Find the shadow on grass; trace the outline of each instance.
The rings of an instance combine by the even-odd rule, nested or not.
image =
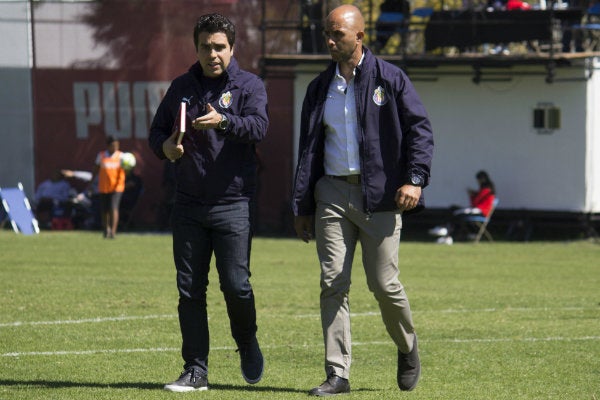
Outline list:
[[[164,384],[145,382],[125,382],[111,383],[85,382],[55,381],[45,380],[0,380],[0,386],[16,386],[25,387],[48,388],[54,389],[61,388],[90,388],[113,389],[131,389],[154,390],[163,390]],[[280,387],[218,384],[209,384],[209,390],[228,391],[268,392],[301,393],[308,393],[308,389],[301,389]],[[372,389],[360,388],[351,390],[355,392],[375,391]]]
[[[110,383],[88,382],[56,381],[46,380],[0,380],[0,386],[20,386],[25,387],[48,388],[56,389],[57,388],[74,388],[85,387],[89,388],[124,389],[139,389],[152,390],[163,389],[164,384],[144,382],[126,382]]]

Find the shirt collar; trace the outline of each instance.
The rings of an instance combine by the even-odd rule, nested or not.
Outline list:
[[[365,52],[363,51],[360,59],[358,65],[354,68],[353,72],[353,76],[357,76],[356,75],[357,68],[360,72],[360,70],[365,57]],[[339,68],[339,63],[336,63],[336,68],[335,73],[337,76],[341,76]]]

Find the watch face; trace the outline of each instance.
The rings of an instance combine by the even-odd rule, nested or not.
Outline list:
[[[228,125],[228,120],[226,116],[224,114],[223,117],[221,121],[219,123],[219,128],[222,129],[226,129]]]
[[[422,177],[421,177],[417,175],[411,175],[411,177],[410,179],[412,184],[417,186],[421,186],[423,185],[423,181]]]

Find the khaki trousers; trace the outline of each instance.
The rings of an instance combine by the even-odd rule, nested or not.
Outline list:
[[[382,318],[388,333],[400,351],[406,353],[411,351],[415,334],[409,303],[402,284],[399,280],[398,255],[402,218],[400,212],[378,212],[369,216],[362,211],[362,192],[360,183],[356,185],[325,176],[318,181],[315,190],[315,198],[317,205],[315,217],[315,227],[317,250],[321,268],[321,291],[320,298],[321,318],[325,348],[325,371],[328,376],[332,373],[345,379],[349,379],[351,359],[351,343],[350,312],[348,298],[351,280],[352,263],[357,242],[361,244],[363,265],[366,275],[368,287],[378,302]]]

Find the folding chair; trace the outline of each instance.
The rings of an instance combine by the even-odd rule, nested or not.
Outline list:
[[[3,208],[6,214],[3,224],[6,220],[10,220],[13,229],[15,233],[21,233],[25,235],[30,235],[39,233],[38,223],[32,212],[29,202],[24,192],[22,184],[19,182],[17,188],[0,188],[0,197],[2,201]]]
[[[492,236],[487,229],[490,220],[500,200],[496,197],[493,202],[491,210],[487,216],[479,215],[470,215],[465,217],[463,221],[467,222],[472,223],[479,229],[474,239],[474,243],[478,243],[484,235],[490,242],[494,242]]]

